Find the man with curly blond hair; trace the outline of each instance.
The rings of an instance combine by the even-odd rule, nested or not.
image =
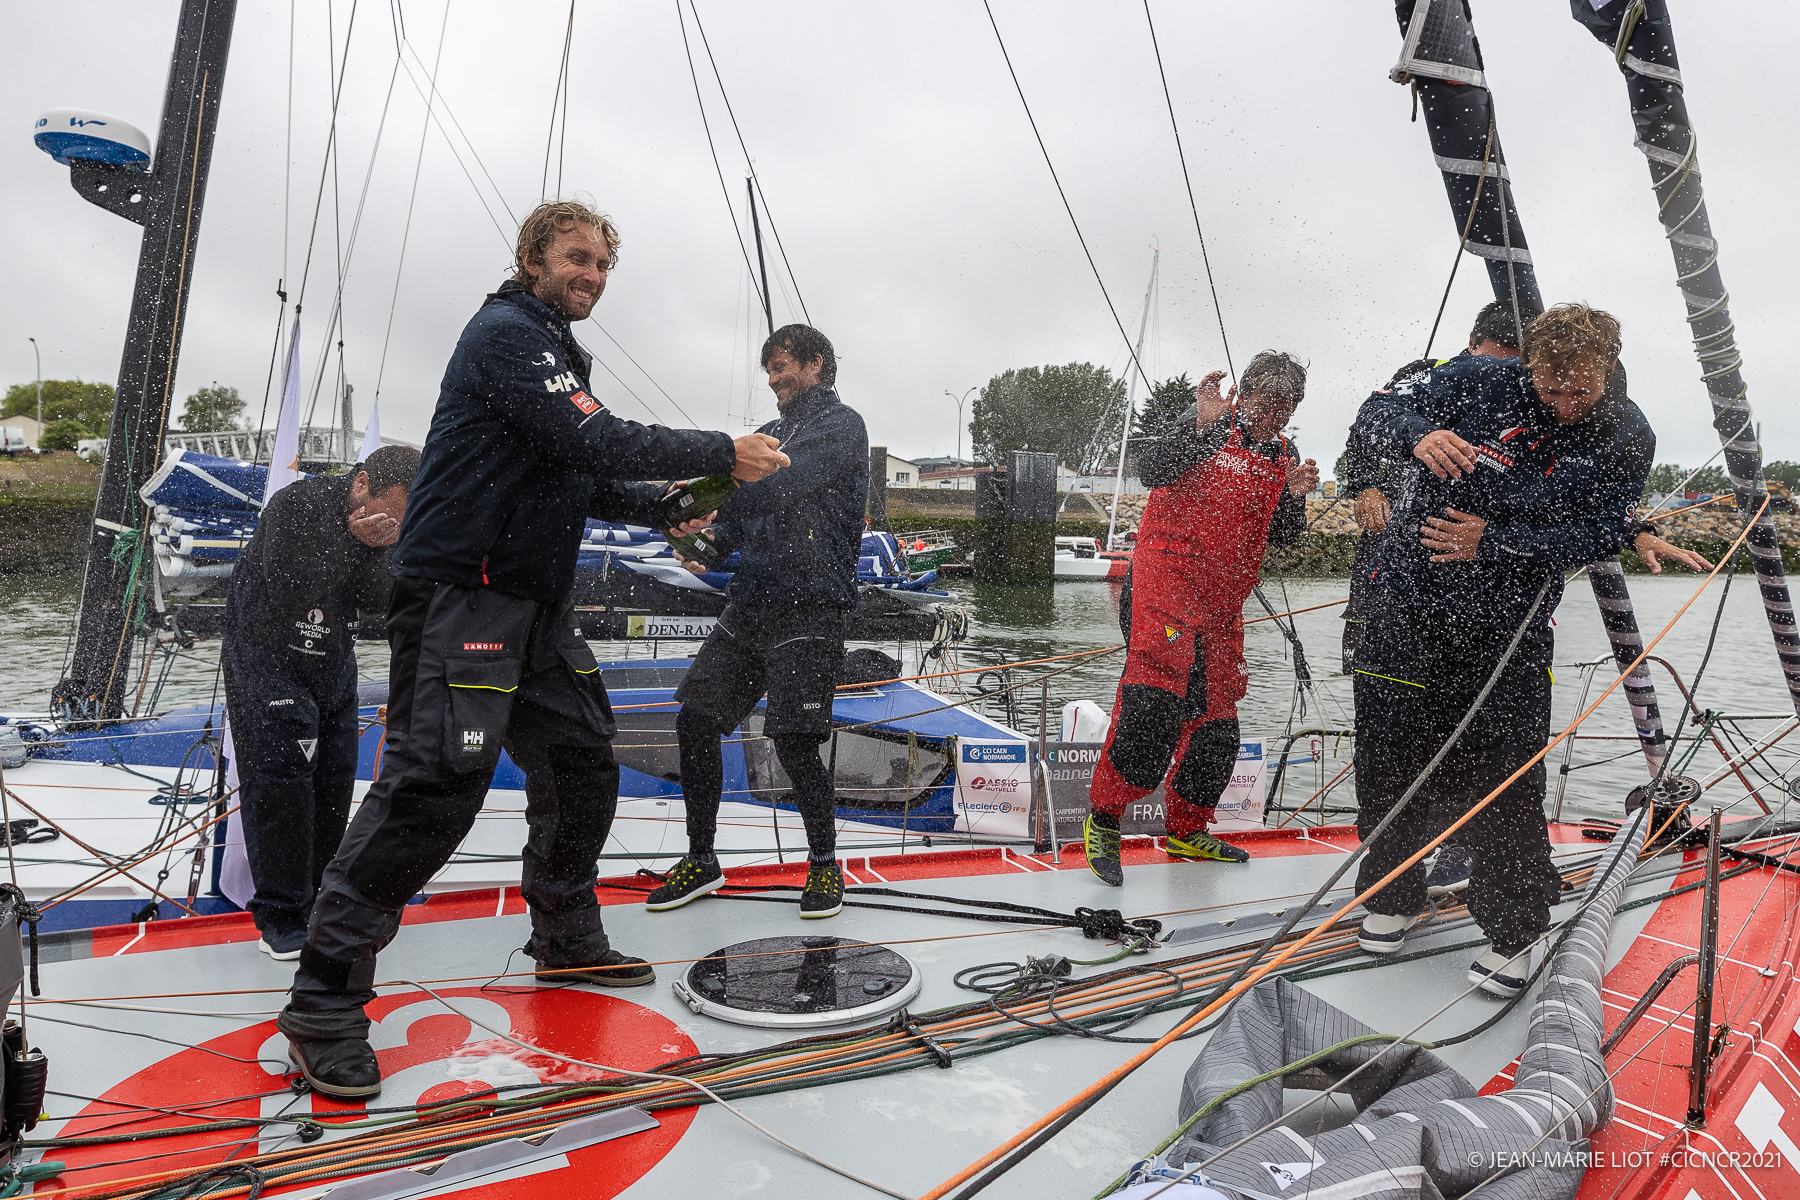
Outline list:
[[[1561,596],[1564,572],[1620,550],[1653,460],[1655,434],[1622,387],[1620,325],[1611,315],[1583,304],[1559,304],[1535,318],[1525,330],[1522,358],[1464,357],[1375,393],[1362,405],[1353,431],[1391,460],[1412,463],[1370,569],[1371,609],[1354,670],[1359,831],[1366,839],[1473,709],[1470,725],[1389,829],[1366,849],[1357,886],[1372,887],[1427,843],[1430,811],[1462,813],[1523,769],[1458,835],[1475,859],[1468,893],[1469,910],[1492,944],[1470,967],[1470,979],[1492,996],[1514,996],[1530,975],[1530,947],[1546,929],[1560,889],[1544,819],[1545,769],[1541,761],[1524,768],[1548,740],[1553,639],[1549,618]],[[1427,908],[1425,868],[1417,863],[1368,901],[1359,944],[1375,954],[1396,951]],[[1504,659],[1493,693],[1477,706],[1477,695]],[[1525,632],[1510,659],[1506,649],[1522,625]]]
[[[392,557],[393,591],[386,619],[391,651],[384,764],[320,882],[289,1003],[277,1019],[293,1060],[313,1089],[339,1100],[378,1094],[382,1079],[363,1006],[374,996],[376,954],[398,933],[403,907],[445,863],[474,824],[503,751],[524,771],[527,826],[520,889],[530,909],[531,933],[524,949],[546,982],[628,988],[654,982],[654,968],[610,945],[594,893],[596,869],[617,806],[618,770],[612,751],[613,715],[596,662],[575,621],[570,590],[586,518],[659,525],[663,489],[645,482],[728,472],[744,483],[760,480],[788,463],[772,437],[650,427],[615,417],[589,390],[591,360],[570,328],[599,301],[616,260],[619,235],[610,219],[577,201],[539,205],[521,225],[513,274],[470,319],[450,361]]]

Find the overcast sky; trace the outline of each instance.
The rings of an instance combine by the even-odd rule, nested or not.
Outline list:
[[[284,269],[294,294],[312,237],[302,354],[311,380],[365,180],[361,227],[343,279],[344,362],[361,424],[379,379],[384,432],[422,441],[447,357],[464,323],[508,267],[513,222],[537,200],[568,3],[405,0],[403,53],[388,3],[240,2],[175,395],[218,380],[261,407]],[[979,0],[731,4],[699,0],[699,12],[812,321],[839,347],[841,392],[897,454],[952,453],[958,395],[1006,368],[1084,360],[1123,368],[1124,347],[1046,170]],[[1330,464],[1360,399],[1423,347],[1457,238],[1423,125],[1408,123],[1408,93],[1386,79],[1400,40],[1387,2],[1154,3],[1154,9],[1234,356],[1279,346],[1311,361],[1309,397],[1296,418],[1302,450]],[[688,23],[731,210],[709,156],[674,5],[577,2],[562,186],[613,213],[625,236],[620,266],[595,314],[641,370],[590,322],[577,331],[624,383],[596,368],[595,391],[620,415],[686,425],[660,384],[698,425],[736,431],[774,408],[750,367],[763,330],[732,221],[744,222],[744,162],[693,27]],[[1660,459],[1694,464],[1717,447],[1621,80],[1609,57],[1555,0],[1477,0],[1474,7],[1519,203],[1546,299],[1591,301],[1622,318],[1634,396],[1658,429]],[[33,117],[50,107],[87,106],[155,132],[178,9],[176,3],[7,4],[0,204],[9,236],[0,241],[0,384],[32,379],[35,335],[46,376],[115,380],[139,245],[138,228],[85,203],[29,137]],[[1222,367],[1223,355],[1140,3],[993,0],[1006,45],[1120,317],[1135,331],[1156,244],[1163,271],[1146,365],[1158,376]],[[1677,5],[1677,41],[1751,393],[1770,458],[1800,458],[1800,417],[1787,402],[1795,318],[1790,220],[1800,168],[1782,149],[1795,112],[1789,50],[1800,38],[1800,12],[1772,0]],[[330,105],[329,11],[340,61],[353,7],[335,173],[324,175],[322,215],[313,230]],[[1479,260],[1461,270],[1438,348],[1454,350],[1488,290]],[[424,83],[442,39],[440,120],[421,142]],[[776,323],[800,317],[786,279],[776,289]]]

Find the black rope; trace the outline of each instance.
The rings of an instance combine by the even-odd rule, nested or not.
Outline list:
[[[1153,918],[1126,919],[1119,910],[1078,907],[1073,914],[1002,901],[968,899],[869,886],[854,886],[843,889],[845,896],[876,896],[951,904],[987,911],[963,912],[942,908],[922,908],[845,899],[845,906],[930,916],[941,916],[992,922],[1078,929],[1088,938],[1116,941],[1128,938],[1156,939],[1161,933],[1163,923]],[[798,884],[729,886],[710,894],[715,898],[796,904],[805,889]],[[654,888],[601,881],[597,886],[646,894]],[[667,878],[642,867],[635,874],[655,880],[659,887]],[[791,897],[759,894],[772,892],[794,893]]]

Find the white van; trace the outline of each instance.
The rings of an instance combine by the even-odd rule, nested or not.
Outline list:
[[[0,452],[9,457],[19,454],[30,452],[23,427],[13,426],[0,427]]]

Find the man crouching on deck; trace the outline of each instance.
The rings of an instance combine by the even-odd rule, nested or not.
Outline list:
[[[1246,691],[1241,610],[1256,580],[1268,545],[1287,545],[1305,528],[1304,497],[1319,481],[1316,462],[1302,462],[1281,432],[1304,396],[1305,368],[1284,352],[1263,351],[1250,362],[1228,399],[1218,392],[1223,371],[1202,379],[1193,404],[1177,419],[1167,436],[1140,452],[1140,476],[1152,489],[1139,529],[1131,575],[1132,599],[1127,658],[1104,750],[1090,788],[1091,812],[1084,825],[1088,866],[1107,885],[1123,886],[1119,824],[1125,809],[1166,781],[1167,853],[1190,860],[1247,861],[1247,853],[1206,833],[1217,800],[1229,782],[1240,749],[1236,705]]]
[[[1553,639],[1549,620],[1562,592],[1564,571],[1618,552],[1653,460],[1655,434],[1621,387],[1619,324],[1612,316],[1580,304],[1563,304],[1538,316],[1524,329],[1523,359],[1465,358],[1372,395],[1359,412],[1354,431],[1392,458],[1418,460],[1383,537],[1371,575],[1372,601],[1354,672],[1358,830],[1368,848],[1358,878],[1359,891],[1380,881],[1427,843],[1430,809],[1464,812],[1540,755],[1548,736]],[[1492,944],[1470,967],[1469,980],[1503,999],[1519,993],[1530,974],[1530,946],[1546,929],[1560,889],[1544,818],[1545,768],[1540,759],[1467,823],[1459,835],[1474,855],[1468,909]],[[1397,951],[1427,905],[1425,867],[1417,863],[1367,902],[1358,942],[1373,953]],[[1388,830],[1371,845],[1366,841],[1473,708],[1467,729]],[[1498,667],[1495,688],[1477,708],[1477,696]]]

